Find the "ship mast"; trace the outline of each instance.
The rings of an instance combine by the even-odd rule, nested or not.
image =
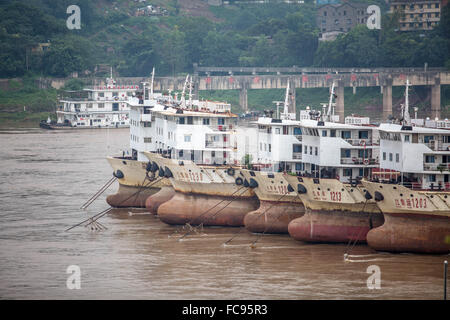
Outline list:
[[[151,84],[150,91],[150,95],[149,99],[153,99],[153,92],[154,82],[155,68],[153,67],[152,73]]]
[[[192,80],[192,76],[190,76],[189,87],[189,107],[192,108],[192,83],[193,85]]]
[[[407,126],[410,126],[411,124],[411,120],[409,112],[409,79],[407,79],[406,84],[405,100],[405,104],[402,117],[403,119],[403,124]]]
[[[281,114],[281,118],[284,119],[288,119],[289,117],[289,97],[290,83],[288,80],[287,84],[285,97],[283,113]],[[278,103],[277,106],[278,108]]]
[[[328,109],[325,119],[325,121],[332,121],[332,106],[334,95],[335,84],[334,81],[333,81],[330,94]]]
[[[181,100],[181,104],[182,108],[186,108],[186,101],[185,97],[186,89],[188,81],[189,75],[187,75],[185,81],[182,92]]]

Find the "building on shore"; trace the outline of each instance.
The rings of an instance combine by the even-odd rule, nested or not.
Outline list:
[[[448,1],[436,0],[393,0],[389,2],[390,8],[389,13],[400,13],[399,23],[400,31],[430,30],[432,30],[435,26],[439,24],[441,13],[441,8],[446,5]]]
[[[359,24],[366,24],[369,16],[370,16],[367,11],[368,4],[360,3],[344,2],[340,4],[327,4],[319,7],[317,11],[316,22],[317,26],[320,30],[319,40],[322,41],[335,40],[338,35],[341,34],[346,33]]]

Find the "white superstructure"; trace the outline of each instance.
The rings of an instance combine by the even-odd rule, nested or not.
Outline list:
[[[87,94],[87,98],[76,98],[60,99],[61,104],[56,111],[58,124],[63,125],[80,128],[106,128],[129,127],[129,110],[128,102],[135,94],[139,87],[135,85],[116,85],[115,81],[112,77],[107,79],[106,84],[104,85],[89,87],[83,89]]]

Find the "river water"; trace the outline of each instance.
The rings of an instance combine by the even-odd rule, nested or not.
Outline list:
[[[107,208],[106,195],[115,192],[118,186],[114,184],[84,212],[78,208],[111,178],[112,170],[105,159],[106,155],[118,155],[128,147],[129,139],[128,129],[75,130],[66,132],[48,131],[38,129],[6,130],[0,131],[0,242],[0,298],[5,299],[443,299],[443,262],[450,256],[377,253],[365,245],[357,245],[351,249],[348,262],[343,257],[348,245],[307,244],[293,240],[287,235],[256,235],[239,228],[208,228],[176,241],[185,232],[178,227],[167,225],[140,209],[126,209],[116,210],[99,220],[108,229],[97,233],[81,226],[66,232],[67,228]],[[67,289],[67,268],[72,265],[79,266],[81,289]],[[380,271],[380,289],[368,289],[367,281],[370,276],[366,269],[374,264]],[[223,245],[232,236],[233,241]]]

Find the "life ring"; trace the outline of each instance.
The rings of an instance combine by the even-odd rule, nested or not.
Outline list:
[[[155,176],[155,172],[149,171],[146,172],[146,177],[147,177],[149,181],[154,181],[156,177]]]
[[[366,165],[370,164],[369,163],[369,159],[364,159],[363,163]]]
[[[231,167],[227,169],[227,174],[231,176],[234,176],[235,172],[235,169]]]

